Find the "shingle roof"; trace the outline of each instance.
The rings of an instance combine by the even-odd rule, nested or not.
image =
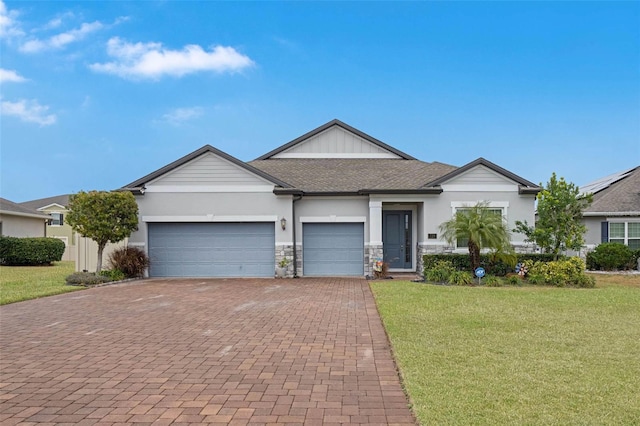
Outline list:
[[[456,169],[457,167],[437,162],[429,163],[416,160],[390,159],[270,159],[250,161],[250,165],[268,174],[288,183],[294,187],[308,193],[323,192],[356,192],[362,190],[420,190],[428,183]]]
[[[0,197],[0,212],[7,214],[20,216],[33,217],[45,219],[49,219],[49,216],[6,199]]]
[[[19,203],[21,206],[29,208],[34,210],[54,204],[57,204],[66,207],[69,201],[69,194],[61,195],[28,201]]]
[[[593,196],[593,203],[583,212],[587,215],[600,212],[607,213],[634,213],[638,215],[640,211],[640,166],[638,166],[624,177],[597,191]],[[590,185],[590,184],[584,186],[586,187]]]

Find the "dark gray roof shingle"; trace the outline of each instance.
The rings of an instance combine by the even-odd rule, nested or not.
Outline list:
[[[19,203],[20,205],[34,210],[51,205],[52,204],[57,204],[66,207],[69,201],[69,194],[55,196],[39,199]]]
[[[585,213],[610,212],[622,213],[629,212],[640,212],[640,165],[625,177],[600,190],[593,195],[593,202],[585,211]]]
[[[250,161],[250,165],[291,185],[295,188],[308,192],[355,192],[366,189],[381,190],[418,190],[428,183],[458,168],[457,167],[437,162],[429,163],[416,160],[390,159],[321,159],[275,159]]]
[[[48,216],[37,211],[13,202],[4,198],[0,198],[0,211],[10,214],[22,215],[39,216],[44,219],[48,219]]]

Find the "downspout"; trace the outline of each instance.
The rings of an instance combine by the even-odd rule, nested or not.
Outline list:
[[[293,278],[298,278],[297,269],[297,256],[296,233],[296,228],[295,203],[301,199],[302,199],[302,195],[294,195],[292,201],[292,225],[293,227],[292,231],[293,249]]]

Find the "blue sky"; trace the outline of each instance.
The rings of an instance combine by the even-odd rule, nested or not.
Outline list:
[[[259,2],[37,2],[0,0],[1,196],[19,202],[82,190],[119,188],[208,143],[247,162],[335,118],[424,161],[438,161],[461,166],[481,156],[535,183],[546,182],[553,171],[578,185],[640,164],[640,2]]]

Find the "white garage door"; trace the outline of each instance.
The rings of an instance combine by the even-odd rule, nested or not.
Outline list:
[[[275,265],[275,223],[148,223],[150,270],[150,276],[155,277],[273,277]]]
[[[364,225],[360,223],[304,223],[303,228],[303,275],[308,276],[360,276],[364,274]]]

